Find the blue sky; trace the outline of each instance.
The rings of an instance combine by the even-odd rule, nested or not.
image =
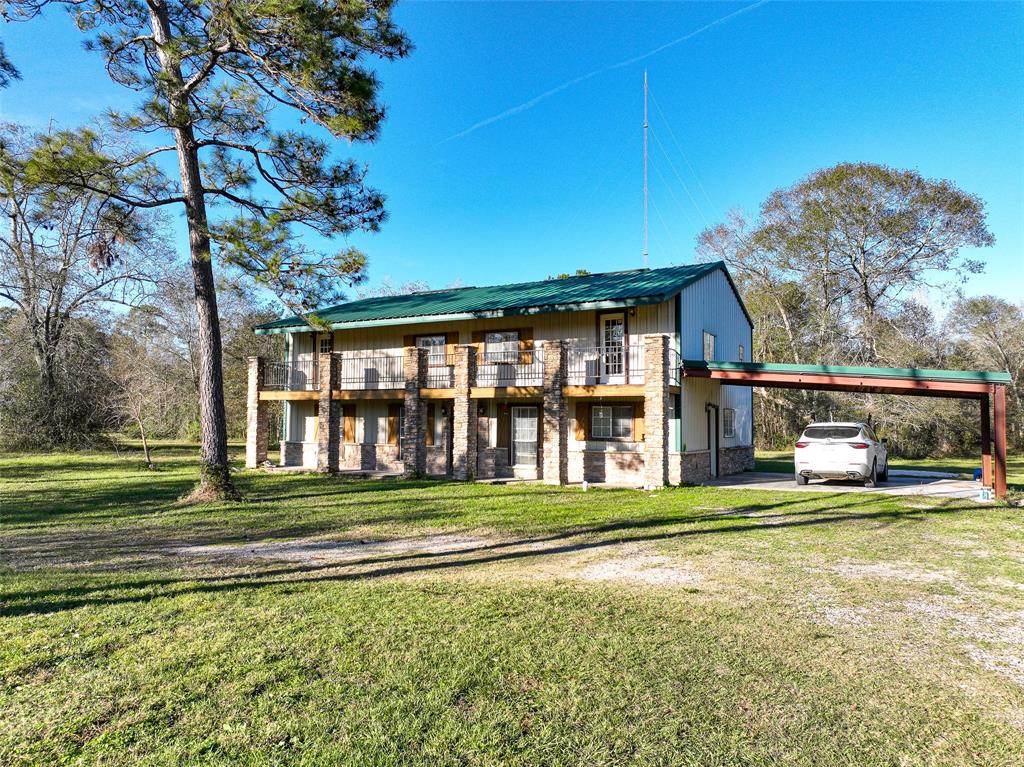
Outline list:
[[[369,256],[371,282],[423,280],[434,286],[518,281],[581,268],[599,271],[642,266],[642,72],[647,68],[651,82],[650,265],[692,262],[696,235],[735,207],[752,213],[771,191],[842,160],[880,162],[950,180],[985,199],[996,245],[978,254],[988,266],[966,289],[1024,299],[1024,4],[856,4],[767,2],[735,15],[751,3],[623,4],[442,3],[409,2],[399,6],[395,15],[417,46],[411,58],[380,68],[389,115],[379,141],[373,146],[338,147],[369,163],[371,183],[387,194],[390,219],[380,234],[352,238]],[[79,124],[108,106],[129,107],[134,96],[108,82],[99,57],[81,50],[81,36],[56,9],[41,22],[1,30],[24,79],[0,94],[0,117],[43,125],[51,118],[65,125]],[[699,30],[698,34],[638,61],[615,67]],[[523,109],[540,95],[591,74]]]

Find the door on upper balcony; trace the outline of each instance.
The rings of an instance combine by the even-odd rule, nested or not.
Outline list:
[[[601,314],[601,356],[602,362],[601,376],[608,383],[622,382],[625,375],[625,343],[626,339],[625,330],[625,313]]]

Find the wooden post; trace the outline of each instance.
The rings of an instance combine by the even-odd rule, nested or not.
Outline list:
[[[1004,498],[1007,490],[1006,475],[1006,400],[1005,385],[996,385],[994,391],[994,428],[995,456],[994,489],[997,498]]]
[[[991,419],[990,408],[990,396],[986,394],[981,396],[980,405],[981,445],[983,480],[983,485],[987,487],[993,487],[992,468]]]

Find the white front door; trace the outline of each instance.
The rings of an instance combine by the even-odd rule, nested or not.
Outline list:
[[[513,406],[512,411],[512,466],[537,467],[537,406]]]
[[[625,373],[625,318],[623,313],[612,314],[602,315],[602,330],[601,347],[603,364],[601,372],[604,379],[621,379]]]

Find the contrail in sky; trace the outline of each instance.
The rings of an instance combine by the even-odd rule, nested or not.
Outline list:
[[[644,53],[574,78],[546,91],[527,101],[476,123],[468,128],[439,142],[441,144],[463,137],[494,123],[532,108],[539,103],[577,84],[609,71],[629,66],[686,41],[712,28],[722,24],[740,15],[766,4],[770,0],[759,0],[759,1],[728,14],[680,37]]]

